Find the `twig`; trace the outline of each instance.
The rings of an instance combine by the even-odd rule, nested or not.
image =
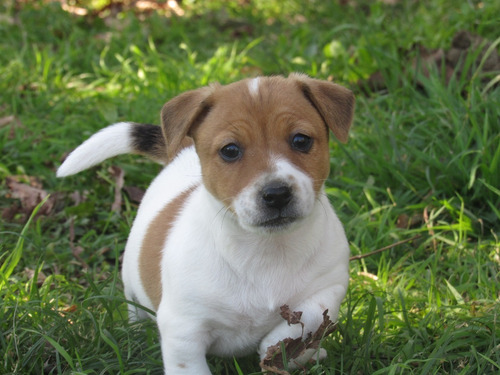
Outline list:
[[[421,235],[416,235],[416,236],[403,240],[397,242],[379,249],[373,251],[365,254],[362,254],[350,257],[349,260],[351,261],[355,260],[359,260],[376,254],[390,249],[402,244],[412,241],[421,237]]]

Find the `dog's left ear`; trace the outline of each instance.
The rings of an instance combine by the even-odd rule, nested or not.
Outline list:
[[[330,82],[314,79],[302,74],[293,73],[288,77],[297,80],[300,88],[306,97],[316,109],[319,113],[328,127],[342,143],[347,143],[348,135],[353,119],[355,103],[355,98],[352,92],[348,89],[344,87]]]

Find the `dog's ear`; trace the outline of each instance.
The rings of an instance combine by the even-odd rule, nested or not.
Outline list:
[[[171,161],[181,149],[188,145],[192,144],[192,139],[188,137],[190,129],[196,124],[200,122],[208,112],[210,107],[207,101],[207,99],[213,90],[213,87],[204,87],[199,89],[186,92],[172,99],[165,104],[162,109],[161,114],[162,131],[165,139],[168,162]]]
[[[355,98],[352,92],[348,89],[339,85],[330,82],[314,79],[302,74],[290,74],[289,77],[297,80],[299,86],[303,93],[319,113],[328,127],[342,143],[347,143],[348,135],[353,119],[355,102]]]

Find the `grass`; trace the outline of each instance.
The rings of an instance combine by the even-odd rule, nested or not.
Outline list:
[[[351,285],[340,314],[339,329],[324,341],[330,358],[307,369],[307,374],[491,374],[500,372],[500,276],[500,89],[494,82],[499,73],[482,74],[474,54],[464,58],[465,72],[456,72],[447,84],[437,68],[426,78],[407,68],[418,54],[417,46],[448,49],[457,30],[468,30],[495,43],[490,53],[498,53],[499,4],[495,1],[400,1],[391,6],[379,1],[357,1],[355,5],[324,1],[201,1],[184,1],[185,16],[164,17],[161,12],[78,17],[62,10],[59,4],[35,2],[21,5],[8,0],[0,5],[0,164],[0,210],[21,206],[8,187],[7,179],[15,175],[21,183],[36,180],[55,202],[50,212],[29,218],[20,210],[14,217],[0,221],[0,374],[39,374],[162,373],[157,332],[153,322],[128,323],[119,272],[120,255],[138,205],[124,193],[121,212],[110,211],[116,182],[107,168],[116,164],[126,172],[125,185],[145,188],[160,168],[140,158],[124,156],[68,179],[57,180],[54,173],[63,154],[104,125],[121,120],[157,123],[161,104],[181,92],[215,81],[225,83],[257,74],[286,74],[296,70],[344,84],[357,92],[356,120],[347,146],[331,141],[331,174],[326,189],[346,229],[353,255],[365,254],[404,239],[419,237],[384,252],[351,262]],[[239,359],[209,359],[214,374],[259,374],[256,357]],[[358,83],[376,72],[381,73],[386,86],[381,92],[362,88]],[[83,1],[92,11],[99,3]]]

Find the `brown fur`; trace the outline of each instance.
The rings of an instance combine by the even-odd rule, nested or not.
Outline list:
[[[209,191],[228,206],[234,197],[255,178],[270,168],[272,157],[286,158],[313,179],[315,191],[319,191],[329,172],[328,132],[322,117],[297,86],[295,81],[274,77],[261,82],[257,97],[252,96],[248,90],[248,80],[221,87],[211,95],[210,99],[214,104],[201,123],[193,128],[191,132],[202,164],[204,183]],[[233,163],[227,163],[219,157],[218,152],[227,143],[235,143],[242,147],[244,154],[242,159]],[[312,137],[314,142],[311,150],[307,154],[291,149],[290,143],[292,136],[298,133],[302,133]]]
[[[142,284],[155,309],[157,309],[161,300],[161,267],[162,251],[169,232],[176,218],[183,206],[186,200],[195,188],[195,186],[183,192],[161,210],[152,222],[142,244],[139,261],[139,265]]]

